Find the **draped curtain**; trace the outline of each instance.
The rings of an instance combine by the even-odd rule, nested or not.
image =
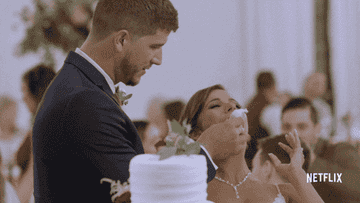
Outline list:
[[[240,42],[241,46],[240,61],[242,79],[241,94],[250,99],[256,92],[255,84],[257,73],[263,70],[269,70],[273,72],[276,78],[278,90],[283,91],[287,91],[296,96],[303,94],[303,87],[305,79],[308,75],[315,71],[315,51],[314,28],[314,2],[310,0],[304,0],[300,1],[294,0],[245,0],[240,2],[240,13],[241,35]]]
[[[337,134],[339,140],[345,140],[348,133],[344,127],[341,119],[346,113],[350,112],[354,120],[353,127],[350,132],[353,138],[360,140],[360,121],[359,117],[360,111],[360,60],[360,25],[359,21],[360,17],[360,1],[356,0],[341,1],[331,0],[329,7],[329,25],[330,45],[331,55],[330,59],[334,81],[335,105],[335,115],[338,121],[337,126],[338,131]]]

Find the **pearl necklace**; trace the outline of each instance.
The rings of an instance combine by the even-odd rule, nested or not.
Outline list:
[[[233,187],[236,193],[236,198],[239,199],[238,190],[237,192],[237,187],[239,186],[244,182],[245,182],[248,177],[251,173],[250,171],[245,178],[240,183],[235,186],[232,184],[228,182],[230,181],[226,181],[220,178],[215,176],[215,180],[216,179],[229,185]]]

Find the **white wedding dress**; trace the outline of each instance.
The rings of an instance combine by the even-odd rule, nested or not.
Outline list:
[[[275,199],[273,203],[286,203],[285,198],[283,197],[277,184],[274,186],[276,186],[278,193],[278,195]]]

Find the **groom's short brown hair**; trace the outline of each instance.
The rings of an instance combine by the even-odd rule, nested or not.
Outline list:
[[[127,30],[133,35],[139,38],[148,35],[154,35],[158,29],[165,30],[169,32],[174,31],[175,33],[179,26],[178,23],[178,13],[177,11],[169,0],[100,0],[97,5],[94,13],[92,31],[96,38],[100,39],[104,38],[113,32],[116,32],[122,30]]]

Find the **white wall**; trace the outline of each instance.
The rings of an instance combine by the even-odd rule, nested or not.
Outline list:
[[[135,87],[125,87],[124,89],[134,94],[129,103],[124,109],[132,119],[145,118],[147,105],[146,101],[152,97],[157,95],[161,95],[170,98],[181,98],[186,101],[197,91],[203,88],[219,83],[224,85],[242,105],[246,99],[240,96],[239,92],[241,80],[240,69],[240,60],[239,56],[241,47],[240,42],[241,25],[239,24],[240,12],[239,4],[237,0],[218,1],[198,0],[173,0],[174,7],[178,10],[179,16],[179,28],[176,33],[170,34],[167,44],[163,47],[163,64],[160,66],[154,66],[143,76],[139,85]]]
[[[20,18],[18,14],[24,5],[31,5],[31,0],[12,0],[10,1],[1,1],[0,6],[1,17],[0,18],[0,90],[0,94],[6,94],[10,95],[18,101],[18,123],[20,127],[27,129],[29,125],[30,115],[25,105],[22,101],[21,86],[21,74],[29,68],[37,63],[39,59],[36,55],[31,55],[21,58],[15,57],[14,55],[16,44],[20,42],[25,33],[24,27],[21,22]]]
[[[360,83],[359,79],[360,75],[360,53],[359,55],[360,47],[360,26],[359,22],[360,12],[360,2],[356,0],[351,0],[345,2],[335,1],[331,1],[330,8],[330,24],[329,28],[331,45],[331,59],[334,82],[334,91],[337,96],[335,101],[336,103],[336,115],[338,120],[347,113],[350,112],[354,120],[351,136],[360,141]],[[337,124],[338,129],[339,139],[346,140],[347,132],[343,127],[340,121]]]
[[[255,92],[255,79],[257,71],[267,68],[275,73],[279,89],[288,91],[299,95],[303,77],[314,69],[313,46],[313,4],[311,0],[298,1],[292,0],[281,0],[277,1],[267,0],[226,0],[222,1],[196,0],[171,0],[179,14],[179,28],[177,32],[170,34],[167,44],[163,47],[163,64],[159,66],[153,66],[142,78],[140,84],[135,87],[123,87],[126,91],[134,94],[129,103],[124,109],[131,119],[145,119],[147,106],[150,99],[156,96],[160,96],[170,99],[180,98],[186,101],[198,90],[215,84],[221,84],[225,86],[233,97],[243,106]],[[21,75],[40,60],[39,55],[31,55],[21,58],[17,58],[12,55],[13,50],[25,34],[25,30],[21,23],[19,18],[13,15],[14,12],[20,12],[23,4],[31,5],[31,0],[1,1],[2,16],[0,34],[0,44],[3,48],[0,52],[1,65],[0,93],[9,93],[21,101]],[[29,116],[24,104],[21,104],[20,123],[25,126]],[[62,65],[66,55],[57,53],[58,70]],[[14,23],[19,26],[17,31],[12,31],[11,27]]]

